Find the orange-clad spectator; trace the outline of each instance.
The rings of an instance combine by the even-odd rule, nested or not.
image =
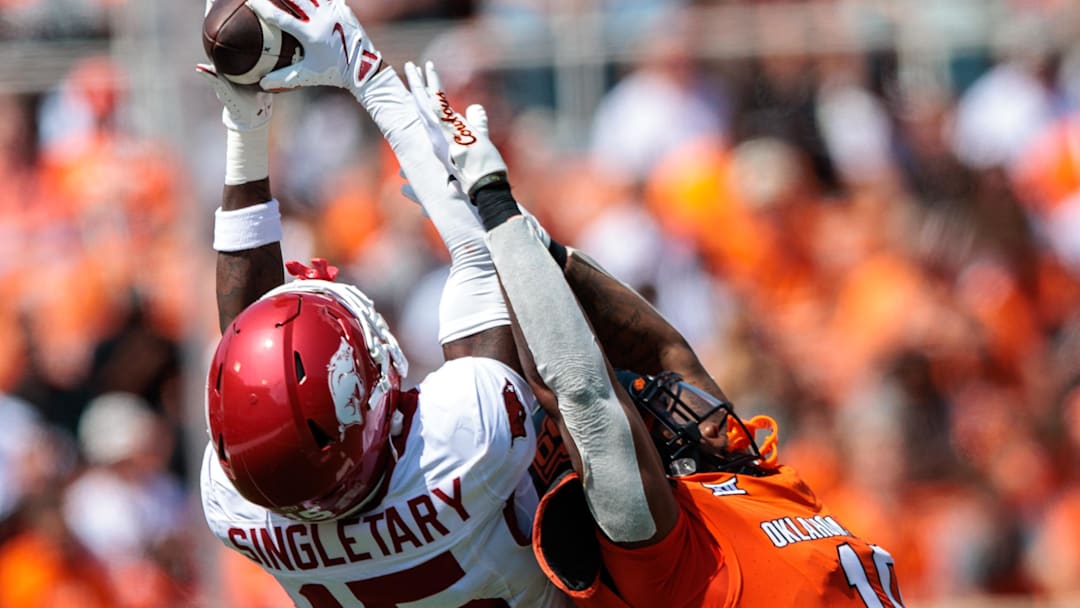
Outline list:
[[[108,273],[121,271],[109,266],[110,260],[88,257],[58,257],[43,258],[21,298],[27,317],[28,326],[35,344],[35,362],[48,380],[57,386],[72,387],[86,379],[95,344],[115,329],[121,317],[125,294],[108,283],[116,278]]]
[[[680,149],[666,157],[650,178],[647,197],[649,204],[666,229],[695,242],[714,269],[754,306],[771,312],[805,300],[813,288],[805,248],[805,235],[812,232],[814,209],[802,204],[805,193],[801,170],[790,146],[776,140],[747,141],[730,153],[716,142],[698,141]],[[787,229],[795,226],[801,227],[798,233]]]
[[[213,336],[218,331],[213,311],[213,304],[202,295],[212,288],[214,277],[198,271],[198,258],[205,256],[204,252],[191,250],[191,240],[177,234],[159,236],[152,246],[142,251],[139,258],[140,262],[134,270],[132,280],[136,287],[150,327],[160,336],[179,342],[188,334]]]
[[[1037,313],[1043,328],[1061,327],[1080,307],[1080,284],[1074,271],[1070,270],[1061,258],[1044,253],[1037,268],[1037,288],[1038,298],[1036,302]]]
[[[999,383],[994,384],[987,380],[969,380],[956,390],[952,396],[953,414],[950,431],[950,440],[967,463],[984,471],[998,455],[1001,446],[1009,442],[1015,433],[1015,428],[1021,418],[1016,405],[1023,402],[1021,394],[1014,388]]]
[[[992,358],[1006,370],[1016,370],[1026,362],[1038,358],[1040,352],[1044,350],[1044,339],[1033,303],[1018,283],[1017,278],[1001,265],[987,261],[972,263],[959,278],[956,298],[958,306],[979,323],[985,334],[987,347]]]
[[[26,529],[0,547],[0,604],[6,608],[115,608],[116,600],[110,589],[105,570],[100,563],[78,543],[66,526],[60,511],[58,497],[54,492],[49,492],[29,502],[24,510],[28,521]]]
[[[1080,191],[1080,132],[1080,116],[1067,116],[1048,125],[1038,133],[1017,160],[1013,175],[1017,192],[1030,209],[1041,215],[1052,216],[1055,210]]]
[[[26,360],[27,346],[26,333],[20,322],[17,309],[12,303],[12,299],[0,296],[0,335],[6,336],[4,340],[0,341],[0,393],[10,392],[20,380],[26,369]]]
[[[846,394],[875,366],[881,363],[890,355],[905,347],[915,328],[912,319],[920,309],[928,306],[926,285],[919,269],[903,258],[886,252],[881,252],[864,258],[852,268],[838,288],[827,328],[827,334],[817,336],[821,339],[816,353],[824,363],[823,367],[829,371],[825,386],[838,398]]]
[[[749,222],[743,214],[736,213],[733,203],[725,196],[727,192],[725,177],[730,160],[729,150],[721,141],[699,140],[684,145],[668,154],[651,173],[646,186],[646,199],[666,231],[675,236],[695,240],[706,255],[725,245],[718,232],[728,233],[735,242],[727,245],[736,251],[757,250],[753,241],[745,232]]]
[[[242,606],[246,608],[291,608],[294,604],[286,592],[276,582],[273,577],[254,562],[234,551],[228,550],[223,546],[215,544],[216,557],[219,561],[219,578],[221,585],[221,606]]]
[[[1,95],[0,100],[0,183],[5,184],[0,190],[0,334],[6,337],[0,347],[0,392],[7,392],[14,388],[26,368],[27,335],[19,320],[19,299],[23,289],[22,283],[27,281],[25,265],[21,262],[24,258],[28,241],[29,216],[34,208],[37,182],[34,164],[32,138],[33,125],[26,104],[13,96]]]
[[[1014,189],[1033,221],[1045,236],[1054,254],[1075,270],[1080,262],[1080,239],[1078,229],[1080,225],[1080,116],[1071,114],[1047,126],[1024,148],[1011,175]]]
[[[375,172],[359,167],[345,172],[335,177],[337,185],[327,190],[334,193],[326,202],[321,212],[318,229],[322,239],[321,244],[325,249],[328,259],[350,260],[359,258],[364,247],[381,227],[382,219],[378,201],[378,194],[373,187]]]
[[[1080,545],[1077,541],[1080,537],[1080,490],[1074,486],[1049,504],[1034,538],[1024,554],[1024,566],[1027,573],[1035,582],[1040,592],[1049,597],[1072,598],[1080,597]]]

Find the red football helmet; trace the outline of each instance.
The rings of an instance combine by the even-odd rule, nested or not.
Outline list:
[[[298,280],[271,291],[242,312],[226,330],[214,354],[208,378],[208,427],[220,464],[240,494],[253,503],[300,521],[326,521],[357,512],[383,481],[393,451],[389,439],[392,425],[402,417],[396,410],[401,380],[407,372],[407,363],[397,343],[369,299],[354,287],[321,280]]]

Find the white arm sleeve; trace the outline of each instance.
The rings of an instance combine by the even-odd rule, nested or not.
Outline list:
[[[509,325],[510,320],[490,255],[484,241],[484,231],[467,197],[455,183],[448,183],[448,173],[435,154],[412,97],[393,69],[384,69],[364,87],[360,102],[370,114],[394,152],[414,192],[448,249],[451,260],[450,274],[443,291],[439,314],[439,339],[442,344],[494,327]]]
[[[649,508],[636,456],[630,425],[609,379],[604,356],[563,274],[524,217],[518,215],[489,232],[488,243],[502,282],[542,378],[556,395],[565,424],[580,454],[583,467],[581,474],[587,502],[598,524],[608,537],[617,542],[645,541],[656,533],[656,527]]]

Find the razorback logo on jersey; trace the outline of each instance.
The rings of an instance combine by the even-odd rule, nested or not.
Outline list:
[[[526,424],[527,416],[525,408],[522,404],[515,388],[508,379],[503,388],[503,393],[504,404],[510,425],[511,435],[512,439],[520,437],[524,438],[527,437]]]
[[[714,496],[745,495],[747,491],[737,486],[738,478],[733,475],[731,478],[718,483],[701,483],[704,487],[712,491]]]

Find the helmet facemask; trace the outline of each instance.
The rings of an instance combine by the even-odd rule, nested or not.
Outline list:
[[[774,462],[775,458],[764,456],[758,446],[753,431],[736,415],[730,402],[720,399],[686,382],[676,372],[663,372],[653,378],[619,370],[619,379],[629,393],[642,416],[671,476],[682,476],[700,472],[719,471],[737,473],[759,473],[763,464]],[[702,449],[701,424],[719,413],[723,411],[723,418],[716,423],[726,432],[728,444],[723,453],[713,453]]]

